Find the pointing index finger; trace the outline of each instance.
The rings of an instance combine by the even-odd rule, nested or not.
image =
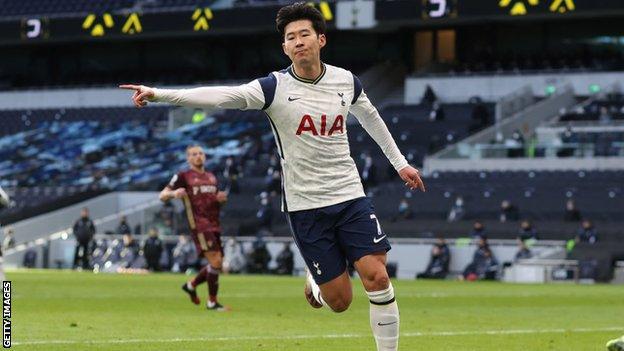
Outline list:
[[[118,88],[133,90],[140,90],[140,86],[136,85],[128,84],[123,84],[118,86],[120,87]]]
[[[421,178],[417,175],[416,174],[415,181],[415,182],[417,186],[421,191],[425,192],[426,190],[424,184],[424,183]]]

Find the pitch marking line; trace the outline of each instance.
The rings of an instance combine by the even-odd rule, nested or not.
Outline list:
[[[290,340],[309,339],[336,339],[359,338],[367,338],[372,336],[369,334],[330,334],[326,335],[307,335],[273,336],[243,336],[221,337],[181,338],[159,339],[132,339],[110,340],[95,340],[91,341],[83,340],[36,340],[20,342],[13,342],[12,345],[40,345],[63,344],[120,344],[143,343],[168,343],[187,342],[210,341],[244,341],[267,340],[281,340],[286,339]],[[518,329],[502,330],[480,331],[459,331],[437,332],[412,332],[402,333],[400,337],[419,337],[442,336],[494,335],[548,334],[577,333],[593,332],[622,331],[624,327],[621,326],[617,327],[591,328],[578,328],[566,329],[562,328],[550,329]]]

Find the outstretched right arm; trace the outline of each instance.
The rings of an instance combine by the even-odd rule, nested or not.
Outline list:
[[[237,86],[221,86],[203,87],[188,89],[158,89],[140,85],[125,84],[118,87],[135,91],[134,92],[132,99],[136,107],[140,108],[147,105],[148,102],[165,102],[177,105],[198,108],[245,109],[261,109],[264,105],[264,96],[259,80],[255,80],[249,83]]]

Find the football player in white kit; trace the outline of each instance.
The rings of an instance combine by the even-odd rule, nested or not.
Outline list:
[[[392,285],[386,270],[386,252],[391,248],[386,235],[381,229],[370,200],[365,195],[357,169],[350,153],[346,131],[346,117],[351,112],[380,147],[401,178],[410,189],[426,190],[418,171],[407,163],[376,109],[367,97],[358,78],[349,71],[323,63],[320,58],[320,51],[326,45],[325,22],[320,12],[306,3],[300,2],[281,8],[276,16],[277,28],[282,36],[282,49],[292,62],[291,67],[243,85],[230,87],[206,87],[176,90],[157,89],[139,85],[120,85],[121,88],[134,90],[133,101],[138,108],[150,102],[166,102],[189,107],[263,110],[267,116],[275,137],[283,172],[283,196],[282,209],[286,214],[295,240],[309,270],[304,292],[309,303],[314,307],[327,306],[336,312],[346,311],[352,300],[352,287],[345,262],[350,261],[357,270],[370,301],[370,323],[378,350],[397,350],[399,335],[399,313]]]

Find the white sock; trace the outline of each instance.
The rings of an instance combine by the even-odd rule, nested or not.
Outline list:
[[[309,271],[310,270],[306,270],[306,278],[308,283],[309,283],[312,290],[313,297],[321,304],[326,307],[326,302],[322,299],[320,288],[314,279]]]
[[[377,346],[377,351],[394,351],[398,350],[399,331],[399,313],[398,306],[395,300],[394,291],[391,283],[388,288],[384,290],[371,292],[367,292],[370,302],[370,324]]]

